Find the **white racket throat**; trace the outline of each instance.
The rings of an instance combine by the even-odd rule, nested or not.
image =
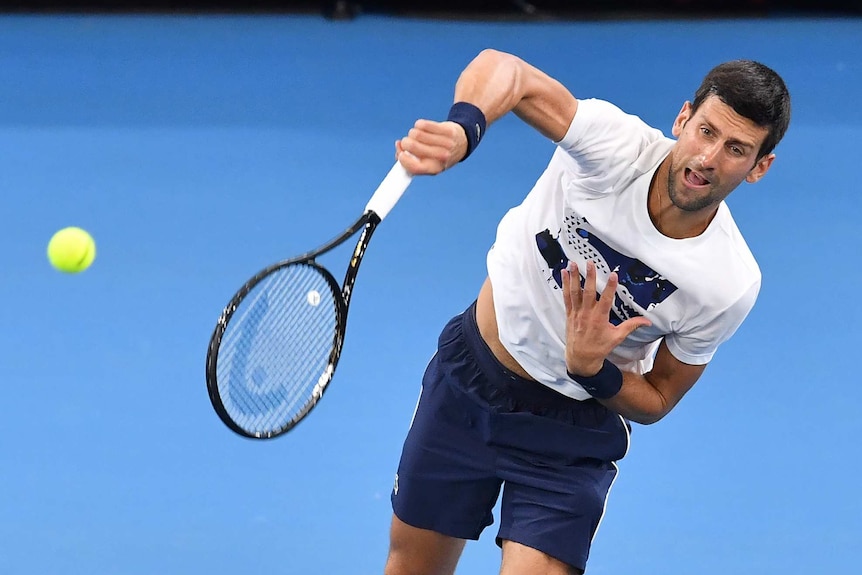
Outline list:
[[[410,184],[413,177],[397,160],[395,164],[391,169],[387,175],[380,184],[366,205],[366,212],[371,211],[375,213],[382,221],[388,214],[399,200]]]

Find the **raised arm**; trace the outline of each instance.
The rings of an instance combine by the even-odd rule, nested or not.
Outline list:
[[[561,83],[516,56],[499,51],[487,49],[482,51],[460,74],[455,87],[454,101],[471,103],[482,111],[489,126],[508,112],[512,112],[549,139],[557,141],[563,138],[577,110],[577,100]],[[469,148],[464,128],[451,121],[439,122],[420,118],[404,138],[396,142],[396,155],[407,170],[415,174],[436,174],[456,164],[464,158]]]

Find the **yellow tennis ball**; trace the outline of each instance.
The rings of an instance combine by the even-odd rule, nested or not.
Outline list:
[[[86,270],[94,261],[96,254],[96,248],[94,240],[88,232],[78,227],[67,227],[56,232],[49,241],[47,252],[50,263],[58,270],[68,273],[77,273]]]

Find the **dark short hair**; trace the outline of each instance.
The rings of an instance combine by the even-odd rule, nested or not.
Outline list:
[[[790,95],[782,78],[772,69],[758,62],[749,60],[734,60],[720,64],[709,71],[695,94],[692,109],[692,115],[709,96],[714,95],[740,115],[752,121],[759,126],[768,128],[768,133],[760,149],[758,158],[771,153],[784,135],[790,123],[791,111]]]

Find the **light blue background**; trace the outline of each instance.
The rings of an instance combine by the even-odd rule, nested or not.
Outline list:
[[[436,178],[417,179],[375,235],[356,285],[345,349],[334,383],[313,415],[287,436],[263,443],[242,439],[223,427],[208,404],[203,359],[214,322],[234,290],[257,269],[325,242],[353,220],[393,161],[393,144],[418,117],[442,118],[449,107],[457,74],[482,47],[515,52],[563,81],[578,96],[607,98],[666,131],[708,68],[726,58],[759,58],[783,74],[794,97],[794,120],[771,172],[756,186],[743,185],[728,201],[765,274],[760,300],[750,317],[675,411],[655,426],[637,427],[591,557],[590,574],[851,573],[858,568],[862,502],[857,485],[860,323],[859,150],[862,143],[862,21],[793,19],[523,23],[445,22],[372,17],[337,23],[312,16],[0,17],[0,233],[7,257],[2,283],[0,466],[0,572],[12,575],[166,575],[260,573],[372,575],[382,573],[388,543],[389,491],[424,369],[442,325],[476,296],[498,219],[526,193],[551,154],[553,146],[511,116],[499,121],[471,160]],[[98,256],[91,270],[74,277],[49,267],[44,250],[53,231],[68,225],[84,226],[98,241]],[[499,558],[492,526],[478,543],[468,544],[459,574],[495,573]],[[326,261],[337,271],[347,259],[343,252]]]

